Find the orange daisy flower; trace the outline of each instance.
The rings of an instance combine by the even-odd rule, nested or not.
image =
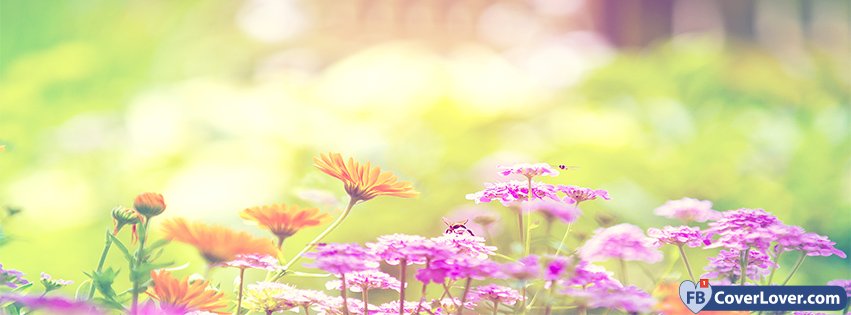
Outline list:
[[[196,222],[191,224],[180,218],[164,221],[163,226],[166,238],[191,245],[197,248],[207,262],[213,265],[233,260],[239,254],[264,254],[277,257],[277,251],[271,240],[257,238],[245,232],[236,231],[220,226],[214,226]]]
[[[410,182],[397,180],[396,176],[389,172],[382,172],[380,168],[371,166],[369,162],[363,165],[350,158],[346,162],[339,153],[327,153],[314,158],[314,165],[322,171],[327,174],[343,181],[346,192],[350,195],[353,200],[368,200],[378,196],[385,195],[406,198],[416,197],[419,193],[415,191]]]
[[[302,228],[319,225],[331,217],[329,215],[322,213],[316,208],[307,208],[301,209],[296,205],[275,204],[271,205],[254,207],[243,210],[239,215],[244,219],[252,221],[264,227],[273,233],[278,239],[278,248],[280,248],[284,240],[293,235]]]
[[[204,311],[222,314],[228,313],[220,310],[228,305],[227,301],[223,298],[224,293],[208,288],[210,282],[206,281],[195,281],[191,282],[187,279],[179,280],[173,277],[168,271],[162,270],[156,270],[151,272],[151,276],[153,283],[153,288],[148,291],[148,295],[159,302],[162,305],[167,305],[184,309],[188,311]]]

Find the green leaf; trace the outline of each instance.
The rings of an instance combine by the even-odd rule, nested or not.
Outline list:
[[[34,285],[33,281],[24,285],[18,287],[10,291],[13,292],[22,292],[29,288],[30,287]]]
[[[94,272],[92,275],[92,284],[101,295],[109,299],[113,299],[116,297],[116,293],[112,287],[115,279],[119,272],[120,271],[115,270],[112,268],[108,268],[100,272]]]
[[[113,309],[119,310],[126,311],[126,310],[123,304],[113,299],[101,298],[95,298],[94,300],[99,304],[107,307]]]
[[[149,244],[146,247],[146,251],[151,251],[161,247],[170,243],[170,241],[166,239],[161,239],[157,241]]]
[[[119,249],[124,255],[127,261],[132,265],[135,263],[135,259],[128,249],[127,248],[120,239],[119,239],[114,235],[110,233],[108,234],[107,234],[114,245],[116,245]]]

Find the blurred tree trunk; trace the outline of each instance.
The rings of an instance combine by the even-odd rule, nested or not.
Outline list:
[[[597,30],[607,38],[614,45],[620,47],[642,47],[657,41],[670,38],[672,29],[673,7],[674,0],[600,0],[587,3],[595,13]]]
[[[755,0],[718,0],[719,6],[723,20],[725,36],[728,41],[733,42],[752,42],[756,40],[755,22],[756,12],[756,5]]]

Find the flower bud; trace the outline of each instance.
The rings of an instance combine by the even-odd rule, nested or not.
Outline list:
[[[136,210],[120,206],[118,206],[112,209],[112,216],[114,220],[114,224],[115,228],[113,234],[117,234],[124,225],[134,225],[140,223],[140,214],[135,211]]]
[[[166,206],[163,196],[161,194],[148,192],[140,194],[135,198],[134,203],[134,207],[137,212],[148,218],[161,214],[165,210]]]

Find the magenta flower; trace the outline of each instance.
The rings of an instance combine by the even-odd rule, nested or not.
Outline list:
[[[641,229],[634,225],[624,223],[610,227],[597,229],[594,234],[579,250],[580,257],[584,260],[589,261],[602,261],[610,259],[618,259],[636,261],[644,261],[650,263],[654,263],[662,260],[662,255],[655,244],[655,240],[651,238],[646,237]]]
[[[397,291],[400,291],[401,285],[400,281],[389,275],[380,271],[374,270],[368,270],[366,271],[355,272],[346,275],[346,287],[353,292],[362,292],[373,289],[388,289]],[[342,280],[333,280],[326,283],[326,288],[330,290],[342,290]]]
[[[485,245],[485,241],[482,237],[467,235],[469,234],[445,234],[431,239],[434,243],[443,248],[448,249],[459,255],[466,255],[478,258],[479,259],[485,259],[496,251],[496,246],[489,246]]]
[[[828,256],[835,255],[843,258],[847,257],[845,253],[834,246],[836,243],[831,241],[828,237],[812,233],[806,233],[803,228],[778,224],[771,227],[772,232],[776,235],[776,244],[773,251],[777,254],[787,251],[793,251],[795,250],[804,252],[807,256]]]
[[[550,256],[545,259],[546,263],[545,264],[544,273],[543,277],[545,281],[553,281],[559,279],[567,270],[569,263],[568,258],[561,256]]]
[[[514,202],[527,200],[529,197],[529,186],[528,182],[522,181],[508,181],[510,182],[489,183],[485,183],[485,189],[478,192],[466,195],[467,200],[473,200],[477,203],[488,203],[494,200],[500,201],[504,206]],[[532,199],[558,199],[555,186],[532,181]]]
[[[378,306],[377,310],[373,313],[372,309],[370,309],[370,315],[395,315],[399,313],[399,302],[397,301],[395,302],[389,302]],[[418,302],[406,301],[405,300],[403,312],[406,314],[414,314],[418,307]],[[432,308],[424,303],[420,309],[421,311],[425,310],[429,310]]]
[[[472,304],[477,304],[483,301],[489,301],[495,304],[502,304],[510,306],[514,305],[518,301],[523,297],[515,290],[507,287],[491,284],[475,287],[470,291],[469,300]]]
[[[728,284],[737,282],[740,278],[741,274],[741,252],[737,250],[721,250],[717,256],[709,258],[709,264],[704,268],[707,272],[700,277],[703,278],[718,279],[712,283],[723,284]],[[770,269],[775,265],[765,253],[753,249],[749,251],[746,270],[748,279],[755,281],[770,273]]]
[[[554,219],[558,219],[565,223],[570,223],[575,221],[581,214],[579,208],[574,205],[559,200],[543,199],[539,199],[521,203],[521,210],[525,212],[538,212],[541,214],[550,222]]]
[[[306,264],[305,266],[318,268],[337,275],[354,272],[376,269],[379,265],[379,257],[366,249],[355,243],[342,244],[340,243],[333,243],[329,244],[319,244],[316,248],[314,252],[305,253],[305,257],[314,259],[313,264]]]
[[[278,259],[269,255],[255,254],[242,254],[237,256],[234,260],[223,263],[223,265],[240,269],[244,269],[251,268],[272,271],[279,269]]]
[[[88,315],[100,315],[105,313],[94,306],[85,302],[71,300],[62,297],[44,296],[30,296],[22,295],[6,294],[0,296],[0,304],[4,304],[7,302],[14,302],[19,303],[30,309],[35,310],[43,311],[48,314]]]
[[[23,278],[24,274],[19,271],[11,269],[3,269],[3,265],[0,263],[0,286],[5,286],[13,289],[23,285],[29,284],[29,281]]]
[[[485,260],[465,255],[456,256],[432,261],[427,268],[419,269],[415,275],[416,279],[424,283],[432,282],[441,284],[448,280],[455,280],[469,278],[479,279],[492,278],[501,278],[502,275],[497,264],[489,260]]]
[[[669,244],[677,246],[681,246],[685,245],[689,247],[698,247],[711,244],[710,240],[701,233],[700,229],[696,227],[680,226],[676,227],[670,226],[666,226],[661,229],[652,228],[648,229],[647,234],[650,237],[656,239],[657,245],[665,244]]]
[[[585,201],[592,200],[599,198],[606,200],[610,200],[610,198],[607,191],[603,190],[597,190],[576,186],[557,185],[557,190],[565,195],[565,201],[569,203],[575,203],[577,204]]]
[[[656,300],[648,293],[635,286],[617,287],[616,288],[591,286],[586,290],[590,293],[588,296],[588,306],[591,308],[598,308],[617,309],[622,310],[628,313],[644,313],[649,312],[656,303]]]
[[[721,218],[716,221],[709,223],[709,227],[706,231],[709,236],[719,235],[718,239],[714,241],[706,248],[724,247],[737,250],[744,250],[750,247],[758,249],[761,251],[766,251],[770,245],[771,241],[776,238],[775,225],[783,224],[776,217],[761,209],[744,209],[732,210],[723,212]]]
[[[189,314],[185,308],[162,304],[164,305],[159,305],[153,302],[149,301],[146,303],[140,304],[136,311],[136,315],[185,315]]]
[[[429,244],[431,241],[421,236],[415,235],[393,234],[380,236],[375,243],[367,243],[366,246],[388,264],[397,265],[404,259],[407,265],[414,264],[424,264],[429,256],[434,253],[434,244]]]
[[[721,213],[712,209],[712,201],[701,200],[690,198],[684,198],[677,200],[670,200],[653,211],[657,215],[674,219],[678,219],[684,222],[688,222],[692,221],[701,222],[718,219],[721,215]]]
[[[515,262],[512,262],[501,265],[503,274],[507,275],[509,277],[519,280],[528,280],[536,278],[540,275],[541,271],[538,260],[538,256],[534,255],[530,255],[522,258]]]
[[[510,166],[499,166],[500,172],[503,176],[508,176],[514,174],[521,175],[529,179],[530,179],[536,176],[556,176],[560,173],[552,167],[546,163],[537,163],[533,164],[527,163],[521,163]]]
[[[819,312],[803,311],[796,311],[792,313],[794,314],[792,315],[829,315],[826,313]]]
[[[851,297],[851,279],[836,279],[838,280],[834,280],[827,282],[827,285],[843,287],[846,292],[848,297]]]
[[[595,286],[604,287],[616,287],[621,286],[620,282],[612,278],[612,274],[600,266],[592,265],[585,261],[579,261],[573,269],[572,275],[560,283],[562,286],[567,288],[576,286],[581,287]]]

